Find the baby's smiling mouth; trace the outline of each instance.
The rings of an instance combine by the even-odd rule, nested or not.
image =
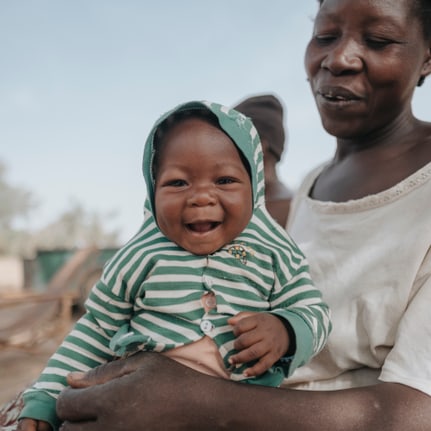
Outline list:
[[[210,231],[214,229],[220,225],[221,224],[220,222],[208,221],[204,221],[202,222],[188,223],[186,224],[187,228],[193,232],[200,233],[205,233]]]

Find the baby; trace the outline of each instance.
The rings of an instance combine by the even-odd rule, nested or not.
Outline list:
[[[255,384],[279,386],[283,380],[323,348],[330,329],[329,309],[311,281],[305,257],[283,229],[270,216],[265,208],[263,158],[260,140],[251,120],[236,111],[215,103],[197,101],[182,104],[160,118],[150,132],[144,151],[143,170],[147,188],[144,223],[139,232],[106,264],[101,280],[94,286],[86,303],[86,312],[52,357],[36,384],[24,394],[25,403],[19,426],[20,431],[56,429],[60,424],[55,411],[56,397],[66,385],[66,375],[72,371],[84,371],[116,358],[143,350],[160,352],[203,373]]]

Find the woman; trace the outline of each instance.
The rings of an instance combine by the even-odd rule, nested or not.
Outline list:
[[[306,385],[309,391],[250,387],[199,375],[157,355],[131,358],[129,362],[115,363],[85,380],[75,380],[75,386],[104,381],[117,374],[123,377],[89,389],[67,390],[59,403],[59,414],[68,420],[62,430],[194,429],[277,430],[431,430],[431,314],[428,309],[431,302],[431,205],[431,124],[417,120],[412,114],[411,103],[414,90],[431,72],[431,2],[427,0],[322,0],[316,20],[313,37],[307,49],[305,61],[308,76],[325,129],[338,139],[335,158],[306,178],[291,212],[290,229],[295,239],[308,255],[313,273],[332,309],[334,328],[327,349],[287,381],[294,386]],[[156,372],[163,365],[163,373]]]

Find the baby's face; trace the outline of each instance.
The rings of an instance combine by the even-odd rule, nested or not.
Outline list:
[[[155,182],[155,205],[156,219],[160,229],[168,238],[183,248],[194,254],[201,255],[211,254],[238,236],[249,223],[252,213],[252,189],[249,175],[234,144],[229,137],[220,130],[201,119],[191,118],[176,124],[166,135],[161,150]]]

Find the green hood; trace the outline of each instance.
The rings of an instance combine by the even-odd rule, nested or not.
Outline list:
[[[161,116],[154,125],[146,141],[142,167],[147,189],[147,197],[145,208],[154,215],[154,180],[152,176],[152,164],[154,153],[154,138],[156,130],[164,120],[176,112],[205,108],[212,112],[217,118],[221,128],[232,140],[249,163],[251,176],[253,195],[253,206],[254,210],[264,206],[264,185],[263,156],[260,139],[256,129],[250,119],[237,111],[219,104],[206,101],[192,101],[180,105]]]

